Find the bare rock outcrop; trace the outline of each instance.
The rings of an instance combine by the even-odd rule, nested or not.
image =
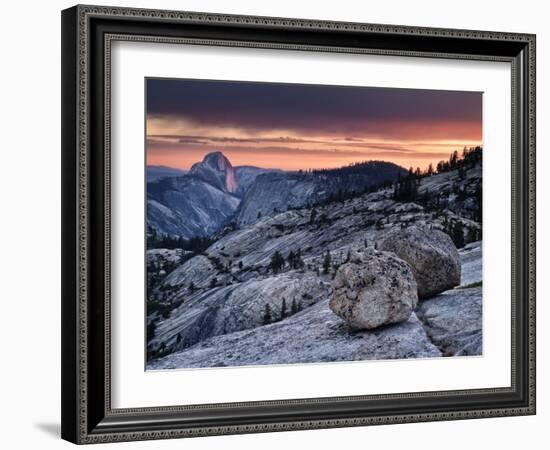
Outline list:
[[[377,249],[392,252],[410,265],[418,287],[418,298],[423,299],[433,296],[459,285],[461,280],[461,263],[459,254],[451,238],[445,233],[441,231],[424,227],[412,226],[403,229],[395,229],[385,234],[377,243]]]
[[[372,331],[359,331],[351,332],[345,322],[330,311],[327,298],[282,321],[263,326],[209,338],[194,345],[161,358],[149,361],[147,365],[148,370],[179,368],[237,366],[323,362],[441,357],[441,352],[430,340],[416,315],[412,313],[406,321]]]
[[[462,268],[461,272],[461,286],[470,286],[474,284],[478,284],[482,282],[482,268],[483,264],[482,253],[482,241],[476,241],[478,242],[473,242],[466,245],[459,251],[461,258],[461,264]]]
[[[417,285],[409,265],[390,253],[369,249],[361,253],[357,252],[350,253],[349,261],[340,266],[336,273],[333,284],[334,290],[330,302],[330,307],[333,312],[340,317],[353,329],[373,329],[381,326],[405,321],[409,318],[417,303]]]
[[[444,356],[470,356],[482,354],[482,287],[454,289],[420,303],[416,311],[417,316],[422,322],[425,330],[432,341],[442,352]]]
[[[175,351],[195,344],[210,337],[258,327],[286,319],[298,311],[306,308],[328,297],[332,288],[330,282],[320,279],[313,273],[302,273],[297,270],[265,278],[230,284],[206,290],[199,289],[180,298],[181,304],[166,318],[159,321],[155,331],[155,337],[151,342],[151,348],[156,349],[163,343],[166,350]]]
[[[222,152],[212,152],[207,154],[201,162],[196,163],[191,167],[190,174],[202,179],[220,190],[231,193],[235,193],[238,188],[238,181],[235,172],[235,170],[230,162]]]

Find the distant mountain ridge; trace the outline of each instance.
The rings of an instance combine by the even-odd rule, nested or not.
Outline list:
[[[323,201],[341,192],[360,192],[370,187],[393,182],[399,177],[407,174],[406,170],[395,164],[382,161],[371,161],[333,169],[319,170],[308,172],[284,172],[260,174],[245,196],[239,208],[236,221],[239,225],[250,224],[263,217],[292,208],[315,204]]]
[[[374,161],[341,168],[304,172],[286,172],[276,169],[266,169],[253,166],[234,166],[222,152],[211,152],[204,156],[203,160],[194,164],[188,173],[154,178],[147,184],[147,225],[157,233],[172,236],[180,236],[187,239],[197,236],[205,236],[216,232],[226,224],[233,221],[240,225],[252,223],[261,218],[289,209],[313,204],[323,201],[340,192],[360,191],[385,182],[391,182],[406,174],[406,170],[392,163]]]
[[[181,176],[187,173],[185,170],[166,166],[158,165],[148,165],[146,168],[147,183],[148,182],[154,181],[160,178],[168,177]]]
[[[237,194],[241,197],[243,197],[253,184],[258,176],[263,174],[270,173],[279,173],[283,171],[276,169],[267,169],[254,166],[235,166],[235,172],[239,181],[239,185],[237,190]]]
[[[157,234],[182,237],[188,239],[198,236],[205,236],[216,232],[233,217],[243,197],[254,182],[257,175],[267,173],[272,170],[248,166],[234,168],[228,158],[220,151],[206,154],[202,161],[194,163],[188,173],[167,167],[148,167],[147,202],[147,220],[148,228]]]

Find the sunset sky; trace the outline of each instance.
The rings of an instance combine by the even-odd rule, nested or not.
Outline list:
[[[187,169],[210,151],[222,151],[234,166],[247,165],[288,170],[339,167],[354,162],[372,160],[390,161],[405,167],[425,167],[448,157],[451,151],[482,144],[482,93],[468,92],[358,87],[162,79],[146,79],[147,111],[147,164]]]

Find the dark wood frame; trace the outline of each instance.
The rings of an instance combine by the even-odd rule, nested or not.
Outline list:
[[[535,414],[535,35],[289,19],[89,6],[76,6],[62,12],[62,438],[77,443],[87,443],[320,428]],[[504,388],[343,397],[129,409],[111,409],[110,393],[110,43],[114,40],[133,40],[210,45],[255,47],[315,51],[506,61],[512,65],[512,344],[512,385]]]

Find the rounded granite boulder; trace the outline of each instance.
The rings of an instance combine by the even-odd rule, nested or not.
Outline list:
[[[400,322],[408,320],[418,301],[417,292],[417,285],[409,265],[391,253],[369,249],[363,252],[352,252],[348,261],[339,267],[333,281],[333,291],[329,305],[331,310],[340,317],[353,329],[373,329],[381,326]]]
[[[383,236],[377,243],[377,249],[384,251],[392,252],[409,264],[415,277],[418,287],[418,295],[420,299],[428,298],[459,285],[461,277],[461,263],[459,253],[451,238],[445,233],[441,231],[424,227],[413,226],[405,229],[399,229],[393,230]]]

